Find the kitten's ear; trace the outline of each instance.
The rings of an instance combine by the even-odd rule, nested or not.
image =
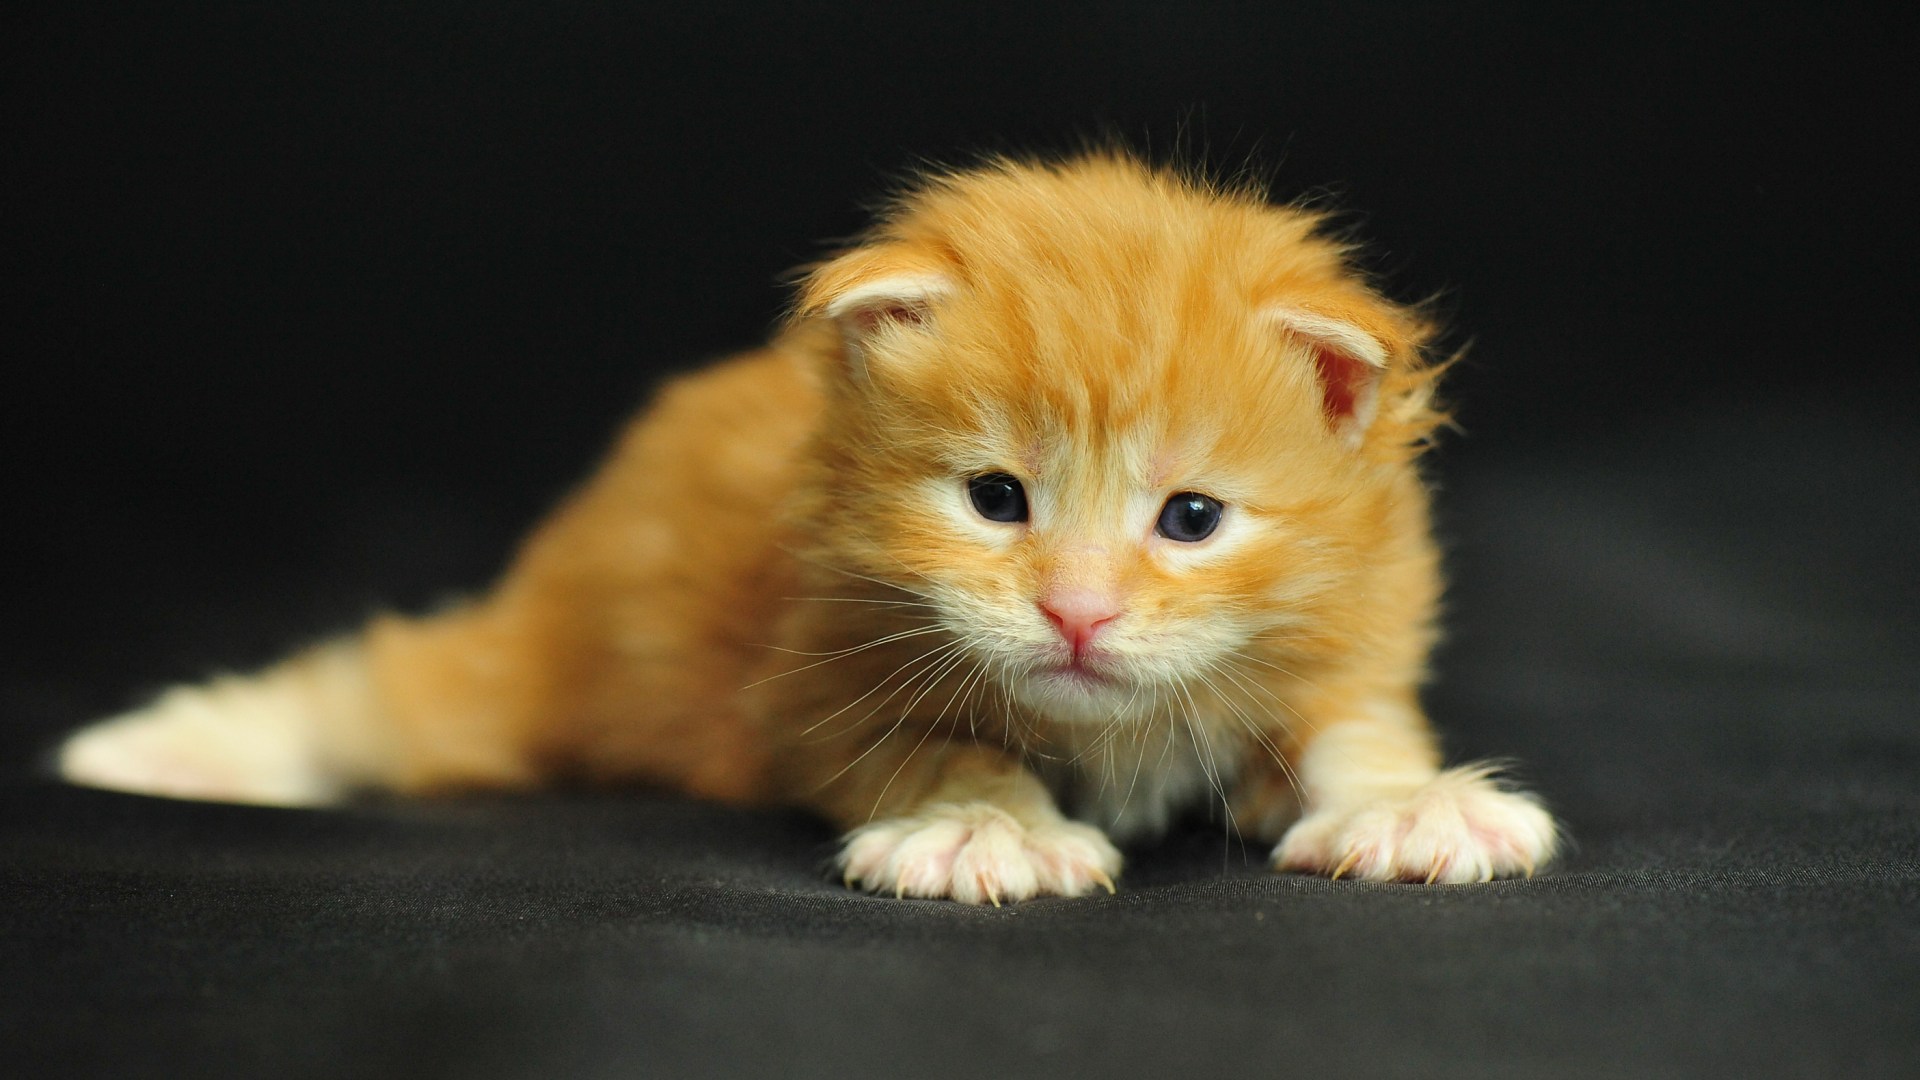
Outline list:
[[[801,317],[821,316],[833,320],[840,328],[850,370],[857,377],[865,378],[873,348],[887,335],[899,330],[922,330],[930,328],[936,303],[954,290],[952,280],[945,272],[886,247],[859,248],[814,269],[802,287],[796,313]]]
[[[1311,349],[1322,396],[1322,409],[1336,433],[1351,446],[1358,446],[1377,412],[1379,384],[1387,369],[1390,352],[1381,335],[1362,327],[1359,323],[1302,307],[1275,306],[1265,309],[1265,315],[1284,331]]]

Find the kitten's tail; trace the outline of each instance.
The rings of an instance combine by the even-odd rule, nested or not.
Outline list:
[[[253,675],[231,675],[168,690],[146,707],[90,725],[70,737],[56,752],[56,768],[66,780],[80,785],[179,798],[286,806],[329,805],[363,788],[411,791],[448,786],[525,786],[534,779],[511,715],[511,665],[488,664],[501,655],[497,634],[483,611],[467,609],[424,620],[380,618],[361,635],[320,644]]]

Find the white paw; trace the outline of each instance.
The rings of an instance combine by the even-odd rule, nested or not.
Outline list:
[[[65,780],[80,785],[179,798],[275,805],[312,805],[331,801],[340,795],[339,786],[319,768],[308,717],[291,701],[283,701],[267,687],[239,679],[225,679],[204,687],[181,687],[168,692],[147,709],[93,725],[72,736],[59,751],[58,767]]]
[[[966,903],[1017,901],[1040,895],[1080,896],[1100,887],[1113,892],[1113,877],[1119,873],[1122,857],[1101,831],[1088,825],[1062,820],[1027,826],[991,803],[939,804],[910,817],[881,821],[855,830],[847,836],[838,862],[848,884],[901,897],[949,898]]]
[[[1406,796],[1314,811],[1292,826],[1272,855],[1276,868],[1368,880],[1457,884],[1532,873],[1551,859],[1558,846],[1558,830],[1551,816],[1528,794],[1501,789],[1491,778],[1491,768],[1467,767],[1448,771]]]

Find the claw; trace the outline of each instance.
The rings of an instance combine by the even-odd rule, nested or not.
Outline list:
[[[1110,876],[1098,868],[1090,870],[1090,875],[1096,883],[1100,884],[1111,895],[1117,894],[1117,890],[1114,882]]]
[[[1360,852],[1355,852],[1350,854],[1335,868],[1330,876],[1330,880],[1338,880],[1351,869],[1360,860]]]
[[[994,907],[999,908],[1002,906],[1001,901],[996,892],[992,887],[984,882],[982,882],[982,886]]]
[[[1430,869],[1422,884],[1429,885],[1434,884],[1442,870],[1442,865],[1437,863]]]
[[[895,893],[896,899],[904,899],[904,880],[896,881],[896,886]]]
[[[1532,880],[1536,870],[1536,863],[1530,858],[1523,857],[1524,861],[1523,864],[1524,876],[1526,880]]]

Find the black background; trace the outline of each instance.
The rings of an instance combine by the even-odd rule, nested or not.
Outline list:
[[[1911,34],[1862,8],[1830,5],[1406,4],[797,5],[197,4],[155,14],[83,3],[7,18],[3,80],[7,193],[0,209],[7,560],[0,679],[7,905],[0,1029],[25,1063],[66,1072],[539,1075],[840,1069],[866,1062],[909,1075],[1334,1066],[1399,1075],[1705,1075],[1734,1058],[1758,1072],[1895,1074],[1920,1060],[1908,1022],[1920,1007],[1920,734],[1916,734],[1914,355]],[[643,799],[558,798],[309,814],[176,805],[58,788],[32,767],[58,733],[176,680],[259,663],[387,605],[411,609],[481,586],[662,375],[759,341],[784,304],[780,275],[861,227],[862,208],[920,162],[1068,148],[1101,137],[1221,169],[1269,172],[1277,193],[1334,209],[1394,296],[1433,298],[1468,355],[1449,385],[1463,428],[1435,462],[1457,582],[1434,711],[1462,754],[1514,753],[1569,818],[1582,848],[1542,882],[1424,894],[1263,876],[1214,830],[1141,856],[1121,898],[987,913],[844,896],[817,874],[829,840],[810,822]]]

